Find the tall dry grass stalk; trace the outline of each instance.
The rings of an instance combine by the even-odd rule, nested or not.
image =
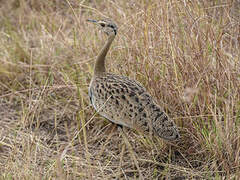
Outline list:
[[[72,0],[62,1],[10,0],[0,2],[0,158],[0,175],[2,179],[137,179],[183,178],[188,179],[238,179],[240,170],[240,58],[239,24],[233,17],[235,11],[232,5],[237,1],[160,1],[155,0],[125,1],[84,1]],[[128,76],[141,82],[175,121],[180,128],[182,138],[173,144],[154,138],[148,137],[128,129],[123,133],[102,117],[99,117],[89,105],[87,90],[92,73],[93,64],[97,54],[105,40],[104,36],[94,32],[85,20],[92,17],[97,18],[111,17],[119,26],[119,33],[111,48],[107,58],[107,67],[110,71]]]

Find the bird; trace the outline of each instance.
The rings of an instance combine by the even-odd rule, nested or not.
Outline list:
[[[110,47],[118,32],[118,28],[116,24],[109,19],[99,20],[88,19],[87,21],[95,24],[106,34],[108,38],[97,57],[95,62],[93,75],[89,85],[88,92],[91,104],[98,113],[105,118],[121,127],[133,129],[145,133],[149,133],[166,140],[171,141],[179,139],[180,135],[177,127],[173,120],[168,117],[167,115],[148,92],[142,84],[137,81],[124,76],[111,73],[106,71],[105,63],[105,59]]]

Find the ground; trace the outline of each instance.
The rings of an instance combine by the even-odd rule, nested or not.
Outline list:
[[[12,0],[6,1],[0,0],[0,175],[1,179],[193,179],[238,179],[240,175],[240,36],[239,14],[240,6],[236,1],[162,1],[154,0],[92,1],[68,0],[62,1]],[[119,26],[118,34],[107,56],[107,69],[111,72],[127,76],[142,83],[150,93],[176,123],[180,130],[181,138],[175,142],[169,142],[156,137],[152,137],[127,128],[122,130],[96,113],[90,104],[87,93],[90,80],[92,76],[94,60],[107,37],[86,20],[110,18]]]

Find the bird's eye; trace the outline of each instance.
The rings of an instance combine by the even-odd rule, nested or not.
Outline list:
[[[105,27],[105,24],[104,23],[100,23],[101,26],[104,27]]]

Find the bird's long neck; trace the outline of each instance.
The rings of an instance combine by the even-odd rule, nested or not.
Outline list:
[[[107,41],[104,46],[101,50],[97,57],[95,64],[94,70],[94,74],[95,76],[99,76],[103,75],[106,71],[105,66],[105,58],[108,51],[115,37],[115,35],[110,35]]]

